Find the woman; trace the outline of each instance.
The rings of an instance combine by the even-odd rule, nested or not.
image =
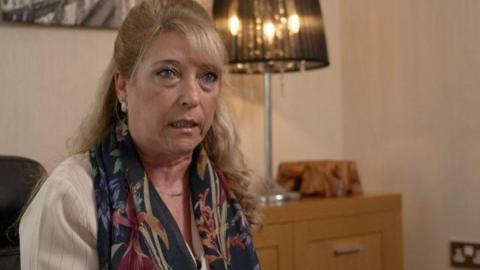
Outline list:
[[[190,0],[148,0],[133,8],[121,26],[116,40],[113,59],[105,77],[97,112],[86,122],[79,140],[78,153],[61,163],[44,183],[23,216],[20,227],[22,269],[243,269],[260,269],[248,227],[257,223],[255,212],[255,199],[247,193],[248,183],[253,177],[245,167],[234,130],[221,99],[222,66],[226,56],[222,42],[210,18],[200,5]]]

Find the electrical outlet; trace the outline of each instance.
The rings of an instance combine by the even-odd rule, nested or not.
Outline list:
[[[451,265],[454,267],[473,269],[480,269],[480,243],[456,242],[450,242],[450,257]]]

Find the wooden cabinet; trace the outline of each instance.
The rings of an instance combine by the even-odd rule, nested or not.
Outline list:
[[[316,270],[403,270],[402,232],[401,227],[401,199],[399,195],[384,195],[380,196],[364,196],[329,199],[311,198],[276,206],[269,206],[261,207],[265,217],[265,225],[262,230],[254,232],[254,239],[261,264],[263,270]]]

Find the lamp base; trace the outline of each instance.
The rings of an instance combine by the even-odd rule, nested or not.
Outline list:
[[[282,204],[286,202],[295,201],[299,200],[301,196],[299,192],[287,192],[269,191],[269,192],[261,196],[260,196],[259,200],[260,204],[265,205],[271,205]]]

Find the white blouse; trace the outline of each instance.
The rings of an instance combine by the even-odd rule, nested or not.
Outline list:
[[[70,270],[99,269],[97,249],[97,224],[95,199],[91,165],[87,153],[69,157],[58,166],[47,179],[22,217],[19,230],[20,238],[21,270],[45,270],[66,269]],[[193,221],[192,223],[193,252],[188,248],[193,257],[201,258],[202,270],[209,270],[205,257],[198,231]]]

